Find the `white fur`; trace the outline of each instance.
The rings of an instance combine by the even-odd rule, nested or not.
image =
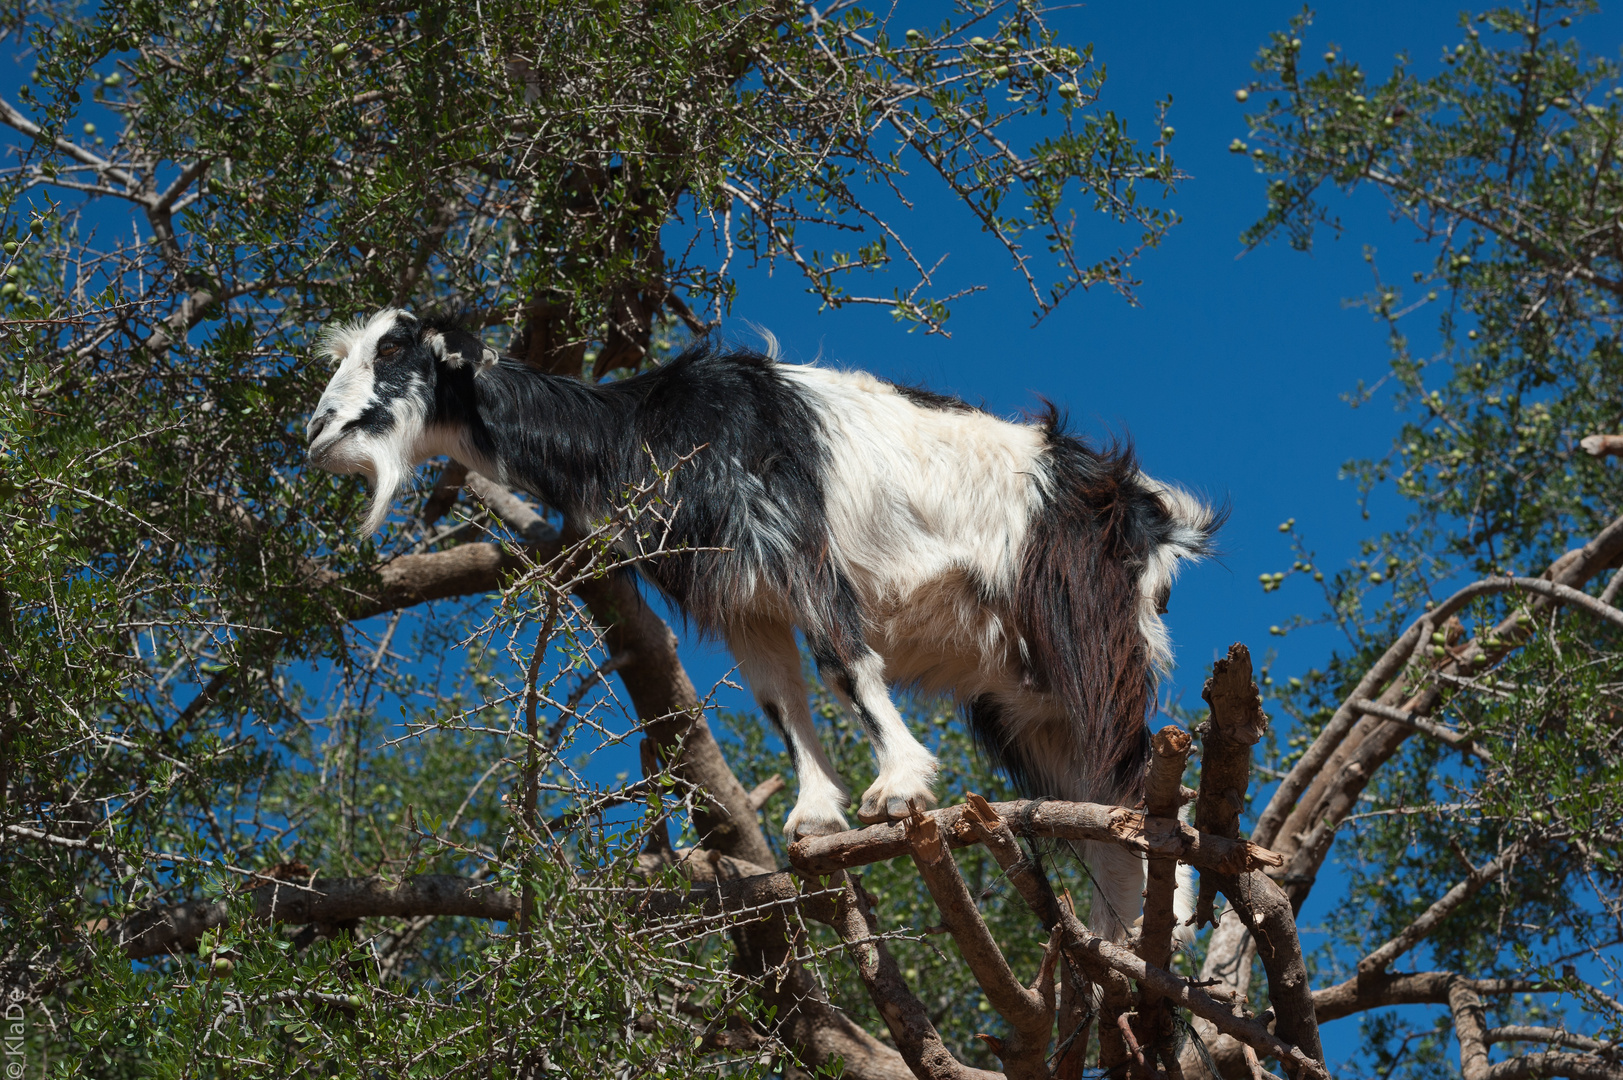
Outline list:
[[[1069,719],[1059,701],[1022,684],[1024,647],[1007,612],[986,597],[1014,595],[1029,524],[1053,478],[1045,466],[1046,433],[1036,425],[1011,423],[980,412],[919,407],[891,385],[867,374],[782,364],[778,370],[813,398],[829,441],[831,468],[825,492],[832,557],[853,584],[870,623],[865,633],[875,652],[852,665],[853,695],[880,726],[879,775],[862,800],[858,815],[864,822],[902,816],[911,800],[931,804],[936,760],[908,731],[888,692],[886,682],[910,683],[966,701],[984,694],[996,697],[1011,737],[1025,742],[1040,765],[1035,781],[1058,797],[1081,801],[1111,797],[1085,788]],[[1156,604],[1184,558],[1197,556],[1211,514],[1190,494],[1146,478],[1182,529],[1152,554],[1143,575],[1140,625],[1156,668],[1163,673],[1171,664],[1170,642]],[[1095,874],[1094,929],[1118,941],[1141,910],[1145,869],[1141,858],[1115,845],[1087,844],[1083,853]],[[804,754],[796,748],[801,794],[787,825],[788,836],[834,827],[825,804],[842,787],[821,753]],[[772,687],[798,683],[798,658],[788,652],[769,658],[739,640],[734,653]],[[1176,898],[1180,922],[1192,912],[1193,896],[1183,887]]]
[[[339,368],[323,393],[311,417],[312,426],[319,420],[325,423],[319,441],[310,446],[310,459],[328,472],[365,475],[373,480],[374,492],[363,526],[368,533],[379,530],[387,516],[396,492],[412,477],[416,464],[433,453],[431,433],[427,431],[420,399],[414,394],[401,395],[389,404],[397,422],[381,437],[358,431],[344,432],[345,425],[359,416],[374,401],[373,366],[378,339],[394,326],[400,310],[387,307],[369,318],[324,329],[319,343],[328,356],[339,361]]]
[[[763,708],[776,713],[794,763],[799,791],[797,801],[786,822],[784,831],[791,840],[800,835],[823,835],[845,831],[848,826],[843,812],[848,802],[847,790],[830,762],[816,732],[801,671],[801,660],[792,627],[780,620],[736,623],[728,634],[728,645],[740,664],[740,671]]]
[[[1150,555],[1140,577],[1140,628],[1149,649],[1152,663],[1159,675],[1165,676],[1172,669],[1173,654],[1169,634],[1157,608],[1159,599],[1173,584],[1184,560],[1197,559],[1212,520],[1212,511],[1188,492],[1145,476],[1143,480],[1161,499],[1176,524],[1171,541],[1156,548]]]

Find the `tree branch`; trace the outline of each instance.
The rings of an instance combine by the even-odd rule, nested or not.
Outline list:
[[[1486,883],[1500,876],[1528,846],[1525,841],[1517,841],[1495,858],[1480,868],[1474,868],[1466,878],[1453,886],[1447,893],[1432,904],[1397,935],[1371,952],[1357,964],[1360,976],[1383,972],[1398,957],[1410,950],[1434,930],[1450,914],[1478,891]]]
[[[1012,1080],[1049,1080],[1045,1057],[1054,1021],[1055,1005],[1051,962],[1044,965],[1048,972],[1047,987],[1027,988],[1019,982],[986,925],[940,832],[939,824],[916,809],[904,825],[915,864],[940,913],[942,925],[947,928],[992,1007],[1013,1027],[1014,1034],[992,1045]]]
[[[842,871],[832,877],[832,883],[844,884],[844,891],[824,918],[837,931],[860,978],[876,1006],[905,1062],[919,1080],[1001,1080],[1001,1075],[962,1065],[946,1048],[922,1004],[909,990],[879,931],[871,901],[855,879]]]
[[[1147,861],[1146,884],[1138,955],[1149,965],[1170,969],[1173,952],[1172,941],[1177,922],[1174,903],[1177,886],[1177,859],[1153,854]],[[1152,736],[1152,750],[1145,787],[1146,812],[1154,818],[1175,819],[1182,804],[1182,780],[1192,742],[1190,734],[1170,724]],[[1139,1042],[1152,1054],[1151,1064],[1140,1063],[1149,1072],[1156,1057],[1166,1059],[1171,1069],[1177,1070],[1176,1030],[1160,996],[1146,990],[1141,995],[1138,1011]],[[1128,1039],[1129,1051],[1134,1040]]]
[[[986,805],[1019,836],[1114,842],[1141,854],[1173,857],[1196,867],[1231,873],[1284,864],[1281,856],[1244,840],[1230,840],[1193,829],[1174,818],[1146,818],[1142,813],[1124,807],[1042,800],[1023,800]],[[824,874],[910,854],[903,824],[882,824],[832,835],[801,838],[789,848],[790,862],[803,873]],[[937,822],[947,843],[955,847],[974,842],[973,834],[956,829],[967,810],[962,804],[927,812],[925,816]]]

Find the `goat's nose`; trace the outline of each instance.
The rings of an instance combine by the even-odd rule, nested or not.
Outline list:
[[[330,410],[323,412],[312,418],[307,427],[307,443],[314,444],[322,431],[332,419],[333,414]]]

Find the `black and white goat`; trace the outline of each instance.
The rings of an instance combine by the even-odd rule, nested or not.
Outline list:
[[[862,797],[856,816],[869,823],[905,816],[911,799],[930,804],[937,761],[910,733],[889,696],[890,682],[955,695],[981,743],[1029,796],[1132,804],[1139,799],[1148,746],[1146,719],[1157,674],[1171,659],[1161,614],[1180,559],[1206,554],[1217,521],[1210,507],[1139,472],[1128,450],[1097,451],[1063,432],[1055,415],[1031,424],[1007,422],[960,402],[860,373],[786,364],[756,353],[698,345],[647,374],[599,386],[541,373],[486,348],[472,333],[388,309],[326,333],[324,347],[340,364],[308,424],[311,463],[332,472],[368,474],[377,486],[366,527],[376,530],[414,466],[441,453],[544,501],[581,528],[603,519],[621,493],[652,478],[652,468],[704,448],[671,476],[675,544],[700,551],[651,561],[643,573],[701,628],[726,640],[764,713],[776,724],[793,757],[800,791],[785,828],[791,838],[844,830],[848,795],[814,732],[795,634],[799,628],[825,682],[864,727],[876,753],[879,775]],[[1117,937],[1141,910],[1142,864],[1119,846],[1083,845],[1104,903],[1095,905],[1095,928]]]

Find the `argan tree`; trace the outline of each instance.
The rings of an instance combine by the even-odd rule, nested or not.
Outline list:
[[[1612,593],[1594,594],[1623,553],[1609,466],[1573,448],[1621,427],[1610,382],[1609,105],[1589,112],[1611,71],[1562,39],[1563,8],[1492,14],[1442,77],[1374,85],[1339,52],[1309,75],[1302,22],[1263,51],[1253,135],[1272,202],[1253,239],[1311,237],[1323,183],[1390,189],[1442,251],[1431,287],[1450,298],[1435,359],[1410,356],[1396,288],[1376,287],[1414,424],[1366,475],[1416,498],[1416,522],[1331,579],[1328,605],[1350,645],[1273,705],[1286,748],[1252,776],[1252,753],[1274,746],[1243,646],[1213,668],[1204,715],[1157,731],[1143,807],[1006,802],[941,705],[909,706],[951,768],[940,811],[783,849],[774,836],[786,768],[753,716],[720,717],[683,670],[674,634],[623,575],[626,548],[663,558],[661,485],[624,493],[624,511],[588,535],[560,535],[555,515],[448,461],[377,538],[356,536],[363,486],[305,470],[301,426],[327,374],[312,348],[320,325],[389,303],[459,310],[491,343],[546,371],[604,381],[658,362],[674,340],[714,328],[742,264],[766,259],[802,276],[814,304],[883,304],[909,325],[940,332],[967,280],[943,285],[936,240],[892,227],[911,193],[945,184],[965,218],[1003,243],[1039,317],[1077,287],[1132,292],[1134,260],[1175,222],[1163,199],[1177,179],[1160,116],[1143,145],[1106,109],[1091,52],[1055,40],[1031,6],[965,4],[908,27],[845,5],[497,3],[411,7],[190,2],[13,6],[1,26],[35,73],[27,94],[0,104],[7,130],[0,558],[0,978],[22,1011],[27,1068],[42,1074],[628,1075],[1081,1076],[1090,1061],[1114,1075],[1328,1076],[1319,1024],[1362,1015],[1375,1070],[1445,1071],[1452,1035],[1466,1076],[1621,1076],[1614,995],[1620,806]],[[1078,914],[1087,893],[1065,841],[1124,843],[1148,859],[1145,920],[1126,944],[1094,938]],[[1332,857],[1353,882],[1333,948],[1303,955],[1294,918]],[[1173,950],[1172,885],[1178,860],[1198,868],[1203,938],[1188,955]],[[857,781],[867,751],[826,701],[839,767]],[[1382,1009],[1431,1005],[1436,1029]]]
[[[305,470],[301,427],[328,373],[314,346],[321,325],[390,304],[458,310],[496,346],[548,371],[605,381],[657,362],[672,339],[709,332],[731,302],[737,268],[766,260],[803,277],[813,304],[880,304],[926,332],[944,329],[956,294],[981,283],[940,284],[940,241],[891,226],[912,193],[945,186],[973,227],[1003,243],[1039,317],[1077,287],[1132,292],[1134,260],[1175,222],[1164,200],[1177,176],[1153,105],[1142,145],[1100,101],[1104,77],[1087,50],[1057,41],[1027,4],[947,6],[911,29],[843,3],[274,4],[178,0],[124,5],[16,4],[0,24],[32,82],[0,106],[6,132],[0,514],[0,926],[4,984],[24,1010],[29,1069],[98,1075],[305,1070],[447,1076],[464,1071],[592,1075],[823,1068],[879,1077],[906,1071],[899,1054],[830,1001],[831,964],[787,931],[785,897],[767,903],[768,922],[708,912],[720,874],[780,864],[758,816],[780,781],[746,791],[729,767],[667,626],[614,567],[605,535],[558,536],[549,513],[448,462],[379,537],[356,535],[363,485]],[[964,1054],[975,1010],[963,975],[938,980],[938,1016]],[[580,761],[625,746],[644,767],[618,783]],[[626,492],[628,521],[658,521],[659,491]],[[901,944],[899,954],[940,973],[929,944]],[[910,925],[921,887],[896,878]],[[753,747],[754,720],[742,719],[728,745]]]

